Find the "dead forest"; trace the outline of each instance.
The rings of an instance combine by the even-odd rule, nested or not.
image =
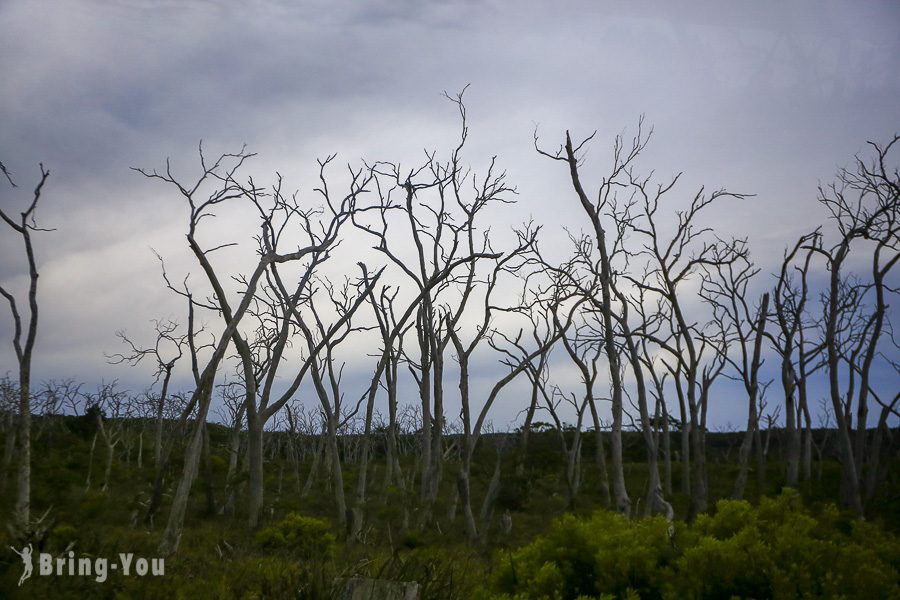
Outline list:
[[[543,224],[527,220],[526,191],[508,180],[500,158],[473,166],[467,157],[468,120],[462,94],[447,97],[460,119],[459,138],[413,165],[383,160],[343,165],[334,154],[318,161],[318,181],[298,185],[277,173],[264,183],[252,174],[254,154],[246,150],[214,155],[201,145],[193,165],[136,166],[133,175],[158,191],[160,210],[182,215],[183,241],[193,263],[189,274],[173,270],[164,251],[159,253],[160,281],[183,307],[180,316],[133,315],[101,361],[153,372],[144,390],[128,390],[113,381],[94,386],[69,379],[35,380],[31,364],[41,350],[41,260],[54,251],[54,178],[43,165],[32,189],[25,174],[4,171],[3,235],[18,239],[27,285],[2,287],[17,365],[5,365],[0,400],[3,452],[0,490],[10,544],[48,544],[65,519],[76,521],[83,502],[113,502],[116,526],[136,532],[163,557],[192,552],[211,526],[254,534],[294,511],[322,517],[342,546],[395,548],[418,535],[433,541],[448,535],[471,547],[492,549],[517,530],[534,534],[556,514],[602,508],[634,520],[656,515],[670,522],[692,522],[723,498],[755,500],[791,487],[863,519],[894,513],[900,362],[895,323],[900,251],[900,179],[897,136],[872,142],[828,183],[809,182],[820,211],[773,268],[757,263],[750,239],[712,227],[707,215],[732,203],[753,202],[752,190],[690,189],[677,174],[666,179],[641,160],[654,132],[643,120],[612,141],[573,132],[534,132],[534,147],[548,170],[564,175],[568,185],[547,202],[579,208],[582,220],[551,245]],[[733,431],[709,424],[708,413],[716,402],[740,406],[744,419]],[[218,223],[228,214],[239,215],[245,228],[238,238]],[[520,226],[501,230],[495,222],[500,213],[525,215]],[[499,409],[512,406],[515,422],[498,419]],[[216,536],[217,552],[229,552]]]

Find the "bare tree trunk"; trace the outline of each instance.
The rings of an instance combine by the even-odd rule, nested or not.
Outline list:
[[[759,425],[757,425],[755,433],[755,441],[757,468],[757,484],[759,497],[765,496],[766,480],[766,449],[768,442],[768,429],[766,439],[766,446],[763,445]]]
[[[434,416],[434,425],[432,431],[432,447],[431,456],[434,464],[431,471],[430,488],[425,513],[430,513],[431,508],[437,499],[443,473],[443,430],[444,426],[443,401],[443,354],[441,346],[436,340],[433,359],[434,370],[432,379],[434,388],[433,396]]]
[[[501,456],[498,450],[495,468],[482,504],[480,513],[481,533],[479,539],[483,545],[487,542],[495,504],[501,488]]]
[[[735,483],[732,498],[743,499],[748,474],[750,453],[755,443],[756,447],[759,495],[764,495],[764,454],[761,442],[760,429],[760,415],[758,411],[760,393],[758,375],[761,363],[762,342],[768,317],[769,293],[763,294],[755,324],[751,322],[751,331],[745,334],[743,323],[752,320],[746,308],[743,317],[737,307],[739,300],[746,307],[745,292],[746,283],[751,275],[749,271],[740,271],[736,277],[729,268],[730,277],[725,280],[725,291],[731,294],[726,300],[733,306],[733,311],[725,313],[732,319],[738,338],[742,359],[740,363],[735,363],[747,392],[748,410],[747,428],[739,452],[739,473]],[[749,335],[753,336],[752,353],[748,352]]]
[[[396,392],[397,370],[397,362],[392,358],[385,372],[385,385],[387,390],[388,408],[388,428],[386,434],[386,446],[385,469],[383,487],[385,491],[392,485],[396,477],[402,485],[402,476],[399,472],[399,465],[397,435],[397,399]]]
[[[866,504],[869,505],[874,498],[878,487],[886,469],[884,469],[881,461],[883,441],[884,437],[890,438],[891,434],[888,424],[888,420],[893,410],[894,406],[900,398],[900,393],[895,398],[892,404],[883,406],[880,415],[878,425],[874,433],[872,442],[869,450],[870,454],[868,460],[868,469],[866,481],[865,498]]]
[[[212,477],[212,468],[210,447],[209,430],[208,425],[204,422],[203,435],[202,458],[202,476],[204,484],[205,497],[206,501],[206,510],[208,515],[212,515],[216,514],[216,506],[213,482]]]
[[[887,154],[900,138],[896,136],[886,147],[872,144],[878,155],[873,167],[857,156],[855,173],[844,169],[839,172],[838,179],[843,186],[833,186],[834,194],[829,196],[828,188],[820,187],[819,202],[827,208],[838,222],[839,241],[829,249],[824,248],[821,234],[817,231],[807,248],[824,258],[829,276],[829,286],[823,301],[825,311],[824,344],[826,352],[830,399],[836,420],[842,470],[840,496],[841,503],[860,517],[864,515],[861,480],[865,454],[867,408],[870,370],[878,351],[877,345],[882,332],[886,308],[884,279],[900,259],[895,247],[900,234],[896,172],[890,174],[885,167]],[[840,272],[858,238],[875,244],[872,259],[872,282],[864,287],[875,291],[875,305],[871,315],[863,317],[858,313],[860,297],[868,291],[860,284],[850,283]],[[858,341],[850,341],[840,334],[847,328],[846,318],[864,324],[864,332]],[[843,393],[840,386],[840,372],[843,367],[850,368],[849,389]],[[852,405],[854,393],[857,399],[855,440],[852,435]],[[841,190],[846,188],[858,191],[856,201],[848,199]],[[860,376],[859,387],[855,389],[855,377]],[[882,251],[889,254],[882,264]],[[875,199],[870,207],[869,198]]]
[[[431,380],[431,361],[430,350],[426,330],[431,324],[425,322],[425,315],[421,309],[418,316],[416,329],[419,339],[421,362],[421,374],[419,384],[419,391],[422,411],[421,446],[421,467],[422,471],[420,485],[420,500],[425,504],[431,488],[431,481],[433,476],[432,445]]]
[[[198,425],[194,430],[185,454],[185,466],[183,474],[175,493],[168,522],[160,543],[159,552],[165,556],[172,554],[177,551],[183,528],[184,514],[185,516],[191,486],[196,475],[202,447],[202,428]]]
[[[329,417],[328,430],[328,437],[331,453],[331,464],[332,478],[334,489],[335,508],[337,515],[337,522],[339,529],[344,536],[347,531],[347,509],[344,490],[343,477],[342,469],[337,436],[337,416],[333,415]]]
[[[839,380],[839,354],[836,337],[838,310],[840,278],[838,269],[840,262],[831,265],[831,285],[827,313],[826,338],[827,366],[829,378],[830,395],[836,420],[842,470],[840,498],[843,505],[851,509],[859,516],[863,515],[863,509],[859,483],[859,478],[853,452],[853,444],[850,433],[850,426],[844,413]]]
[[[689,512],[689,517],[693,518],[707,510],[708,493],[707,488],[704,439],[698,412],[698,407],[695,403],[691,403],[691,419],[692,423],[690,436],[692,460],[691,481],[691,500]]]
[[[162,464],[162,445],[164,425],[164,412],[167,396],[169,384],[174,363],[171,363],[166,366],[165,374],[156,413],[156,426],[154,448],[154,463],[157,469],[161,468]]]
[[[85,486],[85,491],[90,490],[92,482],[92,476],[94,457],[95,450],[96,446],[96,442],[99,434],[99,432],[95,432],[93,437],[92,442],[89,453],[88,470]]]
[[[101,491],[106,492],[108,488],[112,465],[114,456],[115,448],[118,444],[118,439],[110,443],[107,443],[107,454],[104,475],[104,480]]]
[[[364,428],[359,463],[356,493],[353,511],[353,524],[351,535],[359,540],[364,526],[366,497],[368,481],[369,453],[371,438],[372,421],[374,413],[374,405],[379,383],[384,372],[388,366],[389,354],[385,349],[372,380],[367,395],[367,399]]]
[[[663,423],[662,427],[663,443],[663,448],[665,460],[664,467],[664,492],[666,496],[672,496],[672,471],[671,448],[671,439],[669,421],[669,414],[665,403],[660,395],[659,405],[661,406]]]
[[[650,416],[646,384],[637,345],[631,331],[628,321],[628,299],[622,294],[616,292],[623,308],[620,324],[632,371],[635,379],[642,434],[644,439],[647,458],[648,472],[648,482],[646,500],[646,513],[650,515],[655,513],[668,514],[673,511],[671,505],[664,499],[661,485],[658,460],[659,456],[658,436],[654,432],[654,423]]]
[[[196,477],[203,443],[203,430],[211,399],[212,385],[215,372],[215,365],[219,363],[214,356],[199,382],[198,388],[195,392],[195,397],[198,404],[195,425],[186,448],[182,476],[176,489],[166,526],[159,545],[159,551],[164,557],[173,554],[177,551],[183,530],[183,525],[191,488]],[[224,352],[224,344],[217,348],[218,359]],[[226,340],[230,337],[230,332],[226,330],[222,337]],[[184,414],[189,414],[190,405]],[[235,327],[238,322],[234,321]]]
[[[573,187],[584,210],[590,219],[593,227],[594,239],[599,255],[599,267],[600,301],[593,304],[600,309],[603,326],[603,346],[607,360],[611,387],[612,420],[611,439],[612,481],[615,509],[622,514],[630,515],[631,503],[625,484],[622,445],[623,387],[621,379],[620,360],[614,337],[612,298],[614,291],[614,284],[606,231],[601,223],[599,210],[588,197],[581,183],[579,172],[579,160],[568,131],[566,131],[565,157]]]
[[[14,412],[10,411],[6,416],[7,421],[5,429],[5,438],[2,468],[2,473],[0,473],[0,493],[5,493],[8,483],[9,475],[15,451],[16,444],[17,424],[17,420]]]
[[[20,376],[20,407],[18,441],[19,466],[17,480],[17,492],[14,513],[14,521],[21,531],[30,523],[31,459],[31,422],[29,390],[30,384],[30,366],[26,369],[22,369]]]
[[[242,403],[237,409],[234,415],[229,439],[228,450],[229,461],[226,475],[225,496],[225,501],[222,506],[221,511],[222,514],[234,514],[236,499],[236,480],[239,472],[238,470],[241,447],[241,439],[242,425],[246,408],[246,403]]]
[[[519,446],[516,455],[516,460],[515,475],[518,477],[523,477],[525,473],[525,468],[529,438],[534,416],[537,406],[539,390],[538,389],[538,383],[535,378],[532,383],[532,392],[530,402],[519,438]]]
[[[326,446],[327,432],[323,429],[318,440],[314,447],[312,461],[308,475],[300,496],[303,498],[307,497],[311,491],[317,475],[322,456],[326,451]]]
[[[732,494],[732,498],[737,499],[742,499],[744,495],[749,469],[749,459],[751,450],[753,445],[754,435],[758,426],[758,419],[756,401],[749,402],[749,410],[747,428],[743,436],[743,440],[739,450],[739,473],[734,485]]]
[[[37,287],[38,277],[35,257],[30,235],[33,230],[37,230],[34,220],[34,213],[49,172],[40,164],[41,178],[34,190],[32,200],[27,209],[20,213],[21,218],[18,223],[11,218],[0,208],[0,218],[22,237],[29,269],[28,306],[30,314],[27,325],[23,327],[22,317],[17,306],[14,296],[0,285],[0,294],[8,301],[14,323],[13,344],[19,368],[18,460],[17,487],[13,519],[13,526],[22,534],[27,532],[30,521],[31,491],[31,426],[30,387],[32,355],[36,338],[38,319]],[[22,332],[27,332],[23,345]]]
[[[247,511],[248,519],[248,526],[252,529],[257,527],[260,513],[262,509],[264,497],[263,448],[264,425],[252,410],[248,410],[248,451],[247,455],[249,476],[248,481]]]
[[[676,379],[676,390],[678,395],[681,421],[680,451],[681,483],[681,493],[688,497],[691,497],[691,476],[690,443],[692,428],[692,422],[689,414],[687,413],[685,401],[679,382]]]
[[[464,520],[467,536],[470,541],[474,541],[478,539],[478,531],[471,505],[471,495],[468,471],[468,467],[463,467],[459,472],[457,476],[457,486],[459,497],[459,501],[462,507]]]
[[[785,396],[786,431],[788,440],[787,447],[787,458],[786,485],[790,487],[796,487],[799,477],[801,454],[801,432],[797,420],[799,409],[795,403],[796,378],[793,373],[793,368],[790,362],[790,357],[784,357],[782,367],[782,384]]]
[[[601,499],[604,507],[610,507],[612,498],[610,492],[609,479],[603,437],[603,433],[597,410],[595,404],[591,401],[589,404],[596,437],[595,452],[595,460],[598,470]],[[579,455],[580,453],[580,440],[579,442]]]
[[[806,381],[807,375],[802,352],[802,331],[800,348],[801,352],[799,364],[799,381],[797,382],[798,402],[798,408],[803,417],[804,425],[804,437],[802,441],[802,461],[803,477],[806,482],[811,482],[812,478],[812,449],[814,445],[811,414],[809,410]]]
[[[802,442],[802,473],[804,481],[810,482],[812,478],[812,450],[813,442],[812,421],[808,409],[805,405],[803,408],[804,422],[804,434]]]

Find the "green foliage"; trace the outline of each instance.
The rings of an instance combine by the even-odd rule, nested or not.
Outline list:
[[[529,479],[525,476],[521,476],[513,474],[503,480],[496,502],[497,509],[520,510],[525,508],[529,499],[531,489]]]
[[[499,555],[496,560],[498,567],[492,583],[495,590],[529,598],[566,599],[610,593],[615,597],[625,597],[630,593],[648,594],[653,597],[652,591],[660,587],[674,553],[668,534],[669,523],[663,517],[655,517],[635,523],[618,514],[600,511],[585,521],[569,514],[552,523],[548,533],[516,552],[505,556]]]
[[[421,598],[469,599],[474,594],[474,590],[483,585],[483,563],[470,549],[448,549],[435,544],[428,546],[393,554],[383,562],[379,560],[372,563],[365,572],[365,576],[394,581],[413,581],[418,582]]]
[[[720,500],[715,515],[701,515],[692,526],[679,526],[673,538],[669,539],[669,524],[659,516],[634,522],[613,513],[597,512],[588,520],[567,515],[555,521],[548,532],[515,552],[497,556],[488,597],[510,599],[575,599],[579,597],[642,598],[877,598],[900,597],[900,539],[867,522],[852,521],[848,530],[838,527],[841,518],[834,507],[827,507],[815,516],[804,510],[796,493],[787,489],[780,497],[763,499],[757,509],[744,501]]]
[[[694,528],[699,537],[695,546],[685,550],[676,565],[681,575],[672,585],[675,595],[686,597],[707,597],[725,595],[748,597],[801,598],[820,597],[843,598],[862,597],[897,597],[900,593],[900,578],[898,574],[900,541],[868,523],[854,520],[848,533],[837,526],[841,519],[833,506],[824,510],[821,516],[813,517],[801,508],[798,494],[787,490],[780,497],[763,499],[757,510],[744,501],[719,501],[716,515],[699,517]]]
[[[59,552],[63,551],[71,543],[76,543],[78,539],[78,532],[76,528],[68,524],[57,524],[51,531],[49,539],[49,543],[53,549]]]
[[[215,454],[210,457],[210,463],[212,468],[215,473],[220,475],[226,473],[228,464],[225,458],[219,455]]]
[[[266,549],[277,550],[287,550],[303,558],[309,559],[328,558],[334,555],[336,544],[336,539],[328,522],[324,520],[305,516],[292,511],[282,521],[257,533],[255,542]]]
[[[631,521],[606,512],[592,513],[602,502],[598,478],[588,470],[573,516],[551,521],[567,510],[560,474],[563,460],[555,430],[532,430],[524,472],[517,474],[515,452],[503,454],[503,478],[493,523],[483,544],[470,544],[457,506],[455,521],[446,516],[456,490],[455,464],[448,460],[430,524],[420,528],[420,485],[415,479],[383,489],[383,454],[373,453],[363,538],[336,543],[326,518],[334,514],[333,482],[322,464],[310,494],[301,497],[297,490],[306,482],[311,457],[301,458],[299,487],[286,456],[273,456],[267,464],[265,530],[258,533],[247,528],[243,493],[239,493],[234,513],[209,514],[200,486],[192,494],[179,551],[167,560],[165,577],[146,579],[111,574],[102,585],[87,577],[34,577],[20,588],[21,561],[10,549],[0,553],[0,598],[330,598],[335,577],[360,576],[419,583],[423,598],[681,598],[749,596],[784,598],[897,597],[900,546],[889,532],[900,530],[900,478],[890,469],[881,494],[871,503],[871,515],[884,518],[884,525],[860,521],[822,502],[837,497],[840,483],[840,464],[825,459],[822,478],[803,483],[805,510],[794,493],[762,501],[756,509],[746,502],[720,502],[714,515],[700,517],[690,526],[677,523],[674,539],[668,537],[669,524],[660,519]],[[173,449],[156,523],[142,520],[156,471],[148,455],[147,435],[154,425],[132,420],[122,430],[134,443],[143,430],[145,459],[141,467],[118,445],[108,491],[99,491],[107,452],[99,437],[94,455],[93,488],[84,490],[96,418],[64,417],[51,421],[35,415],[35,457],[32,485],[35,516],[52,507],[47,520],[51,528],[42,551],[60,554],[74,541],[74,555],[115,557],[119,551],[154,557],[185,453],[179,445]],[[729,434],[709,434],[711,500],[730,494],[738,467],[724,458],[726,449],[736,447]],[[212,481],[217,502],[224,502],[230,431],[210,424]],[[644,485],[648,475],[640,433],[625,432],[626,482],[632,492]],[[476,514],[497,460],[495,444],[483,444],[477,453],[470,480]],[[768,489],[759,491],[751,477],[746,495],[754,500],[776,488],[783,465],[770,462]],[[0,504],[6,515],[11,514],[15,481],[11,470]],[[496,521],[505,509],[513,514],[512,532],[500,535]],[[677,493],[669,497],[679,515],[686,515],[688,498]],[[344,464],[348,495],[355,481],[355,465]],[[0,528],[0,548],[14,545],[4,528]],[[407,475],[418,468],[408,455],[403,457]],[[593,453],[593,432],[584,436],[585,451]],[[246,470],[239,469],[233,483],[246,481]],[[676,491],[681,471],[677,462],[673,466]]]
[[[408,530],[403,532],[402,532],[399,538],[399,544],[402,548],[409,549],[414,549],[422,545],[422,537],[419,532],[412,530]]]
[[[244,600],[270,598],[327,598],[325,576],[320,569],[315,570],[295,561],[276,557],[246,558],[229,563],[226,569],[222,569],[215,580],[199,580],[179,589],[177,598],[186,600],[196,598],[214,598],[224,600]]]

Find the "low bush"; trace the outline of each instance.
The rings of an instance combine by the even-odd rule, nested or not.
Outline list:
[[[308,559],[320,559],[333,557],[336,546],[336,537],[331,531],[331,525],[326,520],[304,516],[292,511],[282,521],[257,533],[255,540],[263,548],[271,550],[287,550],[298,557]]]
[[[691,526],[677,524],[672,536],[668,524],[661,516],[635,521],[607,512],[598,512],[586,520],[567,515],[555,521],[548,532],[517,551],[497,555],[489,588],[482,597],[508,599],[647,598],[879,598],[900,597],[900,540],[869,522],[845,520],[833,506],[827,506],[814,515],[803,508],[796,493],[788,489],[776,498],[764,498],[757,509],[744,501],[723,500],[717,503],[715,515],[701,515]]]

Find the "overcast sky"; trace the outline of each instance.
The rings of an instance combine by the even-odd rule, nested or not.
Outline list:
[[[259,154],[248,171],[268,181],[277,169],[301,193],[314,187],[315,159],[337,152],[340,164],[420,158],[423,148],[452,148],[460,125],[453,107],[441,94],[465,87],[471,138],[466,160],[479,172],[495,154],[520,194],[496,227],[507,227],[532,217],[560,240],[563,228],[580,229],[585,221],[559,164],[537,156],[531,143],[535,129],[548,147],[556,148],[569,128],[577,138],[598,130],[587,163],[601,175],[615,134],[632,130],[641,114],[656,132],[639,168],[665,178],[684,170],[682,194],[688,197],[700,184],[756,195],[753,199],[723,207],[712,215],[717,233],[748,237],[754,256],[765,272],[774,270],[785,246],[823,220],[815,201],[817,183],[828,181],[871,141],[885,141],[900,128],[900,4],[892,1],[624,2],[420,2],[130,1],[41,3],[7,0],[0,4],[0,157],[20,187],[0,190],[3,210],[15,211],[27,201],[41,162],[52,171],[39,210],[39,222],[58,231],[35,235],[40,273],[41,324],[34,366],[38,379],[70,376],[90,383],[117,378],[134,390],[146,386],[147,374],[107,364],[103,354],[120,350],[114,332],[124,328],[136,338],[151,341],[150,318],[180,317],[182,305],[163,289],[153,248],[165,255],[179,275],[193,267],[184,258],[184,211],[170,191],[135,174],[129,167],[160,167],[169,156],[177,173],[197,173],[196,148],[200,139],[211,154],[247,148]],[[0,236],[0,280],[11,287],[21,286],[26,270],[18,241],[6,229]],[[0,372],[15,370],[10,319],[0,317]],[[739,404],[711,408],[715,424],[741,423],[745,409]],[[518,407],[500,406],[497,419],[510,418]]]

